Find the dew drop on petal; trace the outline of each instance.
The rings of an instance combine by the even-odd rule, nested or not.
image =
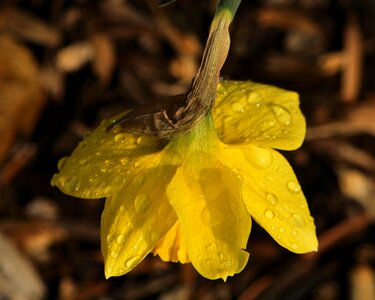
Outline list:
[[[122,129],[120,125],[114,125],[116,126],[112,127],[111,131],[112,129],[112,132],[116,133],[120,131],[122,130],[120,129]]]
[[[63,184],[64,189],[69,193],[70,192],[75,192],[79,190],[79,186],[80,182],[79,178],[75,176],[71,176],[66,179]]]
[[[292,193],[297,193],[301,191],[301,187],[300,186],[297,182],[293,181],[289,181],[287,184],[287,186],[288,190]]]
[[[62,167],[63,168],[67,161],[69,157],[65,157],[61,158],[58,162],[57,166],[59,171],[61,171]]]
[[[109,234],[108,236],[107,234],[107,242],[110,243],[114,240],[114,235],[113,234]]]
[[[297,250],[299,248],[298,244],[294,243],[293,242],[290,246],[292,250]]]
[[[291,114],[288,109],[280,105],[272,104],[270,104],[270,106],[271,110],[279,124],[284,126],[287,125],[291,125],[292,121],[292,117]]]
[[[110,195],[112,191],[112,187],[110,186],[106,186],[108,187],[105,187],[104,191],[103,191],[105,195]]]
[[[301,227],[305,226],[306,223],[304,219],[301,215],[297,214],[292,214],[291,217],[292,220],[294,225],[299,226],[297,227]]]
[[[249,93],[247,97],[247,101],[249,104],[253,104],[258,102],[260,98],[259,94],[256,92],[253,92]]]
[[[138,250],[139,249],[139,245],[137,244],[136,243],[133,247],[134,250]]]
[[[279,230],[280,233],[284,233],[285,232],[285,228],[284,227],[280,227]]]
[[[159,233],[154,232],[151,234],[151,238],[152,242],[157,242],[158,241],[160,237]]]
[[[250,149],[252,150],[247,152],[245,148],[243,152],[245,155],[245,157],[250,164],[259,169],[265,169],[271,166],[271,165],[273,161],[273,157],[271,151],[268,149],[260,147],[255,147]]]
[[[236,112],[243,112],[244,110],[244,105],[240,102],[236,102],[238,101],[234,102],[231,105],[232,110]]]
[[[127,268],[131,268],[135,266],[139,263],[140,257],[141,256],[135,256],[133,257],[128,260],[127,260],[125,264]]]
[[[134,227],[132,223],[130,222],[129,222],[126,224],[127,228],[132,229]]]
[[[298,231],[296,229],[292,229],[292,231],[291,232],[292,236],[296,237],[298,235]]]
[[[117,251],[112,251],[111,250],[110,255],[112,258],[117,258],[119,254],[118,253]]]
[[[122,268],[119,268],[118,270],[118,274],[121,275],[126,271]]]
[[[125,141],[125,135],[120,133],[121,134],[117,134],[114,138],[115,142],[117,142],[124,143]]]
[[[142,193],[138,195],[137,196],[134,202],[134,206],[137,213],[139,213],[143,212],[149,207],[150,203],[150,199],[148,195],[146,194],[142,194]]]
[[[116,239],[116,242],[119,244],[123,243],[125,239],[125,238],[124,234],[119,234]]]
[[[274,213],[270,210],[266,210],[264,214],[266,218],[270,220],[274,218]]]
[[[278,200],[277,196],[271,193],[267,193],[266,195],[266,199],[270,204],[275,205],[278,203]]]
[[[221,264],[222,267],[224,268],[228,268],[232,266],[232,262],[230,261],[223,261]]]
[[[79,164],[83,166],[86,165],[87,165],[87,161],[84,157],[83,159],[79,160]]]

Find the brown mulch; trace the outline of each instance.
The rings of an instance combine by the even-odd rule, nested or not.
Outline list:
[[[375,299],[375,45],[375,5],[373,1],[312,0],[271,0],[243,1],[231,28],[232,44],[230,53],[222,72],[223,77],[241,80],[249,79],[298,91],[308,126],[306,141],[298,151],[284,153],[296,171],[316,222],[320,245],[319,252],[305,255],[292,254],[278,245],[255,223],[247,247],[252,256],[244,271],[225,282],[203,279],[191,266],[163,262],[155,257],[150,256],[129,274],[108,280],[104,278],[99,236],[99,223],[104,201],[76,199],[65,195],[50,185],[51,176],[56,172],[58,159],[72,152],[85,133],[99,124],[101,120],[127,108],[151,103],[157,96],[179,94],[187,90],[197,70],[216,1],[198,1],[176,0],[161,8],[157,6],[158,1],[76,0],[7,0],[0,3],[0,299],[182,299],[263,299],[324,299]]]

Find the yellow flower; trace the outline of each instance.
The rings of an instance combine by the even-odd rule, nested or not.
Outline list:
[[[249,254],[245,251],[251,227],[251,217],[265,229],[280,245],[296,253],[304,253],[317,250],[317,241],[313,219],[310,215],[305,198],[292,169],[283,156],[273,149],[293,150],[301,146],[305,133],[305,120],[299,109],[298,94],[274,87],[250,82],[223,81],[219,84],[215,106],[209,114],[193,129],[166,141],[150,136],[139,136],[121,131],[119,126],[114,126],[110,132],[105,129],[124,114],[104,122],[80,144],[69,158],[63,158],[59,163],[59,172],[51,181],[65,193],[82,198],[107,198],[102,216],[101,229],[102,252],[104,257],[106,278],[127,273],[152,252],[165,261],[191,262],[198,272],[209,279],[225,278],[241,271],[248,261]]]

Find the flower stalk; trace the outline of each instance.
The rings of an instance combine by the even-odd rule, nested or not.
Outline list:
[[[121,125],[124,131],[145,135],[153,135],[162,138],[170,139],[172,136],[191,129],[204,117],[214,104],[217,86],[219,82],[220,71],[225,62],[229,51],[230,43],[229,27],[233,19],[241,0],[221,0],[211,24],[209,34],[199,69],[189,92],[185,95],[172,96],[164,99],[150,109],[135,110],[123,118],[117,120],[107,129],[111,129],[116,125]]]

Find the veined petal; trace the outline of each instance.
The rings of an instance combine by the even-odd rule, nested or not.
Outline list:
[[[151,252],[160,239],[166,234],[177,220],[176,214],[168,202],[166,195],[166,189],[171,179],[175,174],[177,166],[172,164],[165,164],[158,167],[157,164],[163,162],[155,160],[149,163],[156,167],[148,168],[142,168],[135,174],[134,179],[127,184],[123,189],[119,190],[111,197],[106,200],[105,208],[102,215],[101,230],[102,251],[105,262],[105,271],[106,277],[117,276],[123,275],[133,269],[147,254]]]
[[[135,172],[143,165],[145,160],[144,155],[156,152],[162,148],[165,142],[161,141],[154,137],[148,136],[138,136],[130,133],[120,132],[117,126],[107,131],[107,127],[114,121],[104,120],[99,127],[80,143],[70,157],[62,158],[59,162],[59,173],[55,174],[51,182],[65,193],[76,197],[87,198],[98,198],[107,197],[113,194],[115,190],[120,188],[128,183],[133,177]],[[113,120],[120,118],[124,113],[113,118]]]
[[[160,240],[156,246],[153,251],[154,255],[158,255],[164,261],[170,261],[175,262],[186,263],[190,262],[187,252],[186,246],[184,241],[181,235],[180,222],[179,219],[164,237]]]
[[[221,81],[217,90],[217,96],[213,112],[214,121],[218,134],[222,141],[228,144],[239,143],[246,143],[250,142],[259,146],[270,147],[285,150],[293,150],[299,147],[302,143],[305,135],[306,127],[305,120],[299,108],[299,98],[297,93],[285,90],[272,86],[256,83],[249,81]]]
[[[223,149],[221,158],[242,176],[244,198],[244,202],[250,214],[279,244],[293,252],[298,253],[303,253],[316,251],[318,245],[313,218],[311,216],[304,195],[293,171],[289,164],[283,156],[274,150],[260,147],[253,145],[233,147]]]
[[[186,245],[188,255],[192,263],[199,273],[210,279],[226,278],[240,272],[247,263],[249,255],[245,250],[251,226],[251,219],[242,201],[241,188],[241,182],[230,169],[224,166],[210,154],[196,152],[190,154],[182,166],[178,169],[167,190],[168,198],[176,213],[180,222],[182,236]]]

